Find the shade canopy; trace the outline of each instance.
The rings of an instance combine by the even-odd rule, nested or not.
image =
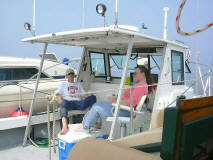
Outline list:
[[[132,30],[135,28],[131,27],[120,27],[110,26],[108,27],[96,28],[84,29],[68,31],[49,34],[42,35],[30,38],[27,38],[22,40],[23,42],[38,43],[59,44],[63,45],[80,46],[84,47],[97,48],[114,49],[127,48],[130,38],[130,36],[134,36],[134,47],[132,48],[153,47],[162,47],[166,45],[167,43],[171,43],[180,47],[186,48],[184,45],[169,41],[166,41],[161,39],[155,38],[142,34],[136,30]]]

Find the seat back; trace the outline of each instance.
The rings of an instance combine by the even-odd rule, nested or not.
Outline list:
[[[147,96],[148,95],[145,95],[141,97],[141,99],[136,108],[136,111],[141,111],[144,104],[146,100]]]
[[[212,153],[212,148],[213,130],[213,96],[209,97],[184,100],[182,99],[177,101],[177,106],[175,107],[165,109],[164,118],[163,132],[161,150],[161,157],[165,160],[172,160],[170,159],[179,160],[183,160],[202,159],[202,157],[199,158],[198,156],[209,156],[203,150],[207,151],[211,148]],[[202,144],[206,142],[209,142],[210,147],[205,146],[204,150]]]

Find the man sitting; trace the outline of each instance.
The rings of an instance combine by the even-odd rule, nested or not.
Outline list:
[[[83,110],[87,108],[92,106],[96,101],[96,97],[93,95],[89,96],[81,101],[80,96],[74,95],[71,94],[80,94],[85,92],[80,82],[74,82],[75,74],[74,70],[70,68],[66,70],[66,76],[67,80],[66,82],[62,82],[59,87],[56,91],[57,99],[58,103],[61,105],[60,110],[60,115],[62,119],[62,129],[60,132],[60,134],[66,134],[68,131],[67,119],[67,115],[69,110]]]

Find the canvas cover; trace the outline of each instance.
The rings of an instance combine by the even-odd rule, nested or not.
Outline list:
[[[119,144],[114,144],[112,143],[108,140],[98,139],[90,137],[80,141],[75,146],[70,153],[69,156],[68,160],[87,160],[85,159],[92,160],[121,160],[119,159],[126,160],[132,160],[136,159],[145,160],[162,160],[161,158],[150,154],[146,153],[130,148],[124,146]]]

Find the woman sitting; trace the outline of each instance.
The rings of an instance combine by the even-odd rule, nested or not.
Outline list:
[[[111,98],[113,97],[109,98],[108,97],[108,101],[102,102],[97,102],[93,104],[90,110],[90,111],[87,112],[83,119],[83,128],[85,129],[89,129],[94,126],[99,118],[108,117],[112,117],[113,115],[113,108],[112,103],[115,103],[117,100],[117,98]],[[146,81],[149,80],[149,73],[146,67],[142,66],[137,66],[135,69],[134,75],[134,79],[138,83],[133,86],[132,95],[133,93],[133,106],[135,110],[142,96],[147,95],[148,93],[148,86],[149,82]],[[130,94],[130,89],[126,89],[124,93],[120,104],[123,105],[130,106],[130,99],[131,101]],[[130,116],[130,115],[129,111],[121,110],[120,111],[119,116],[126,117]]]

